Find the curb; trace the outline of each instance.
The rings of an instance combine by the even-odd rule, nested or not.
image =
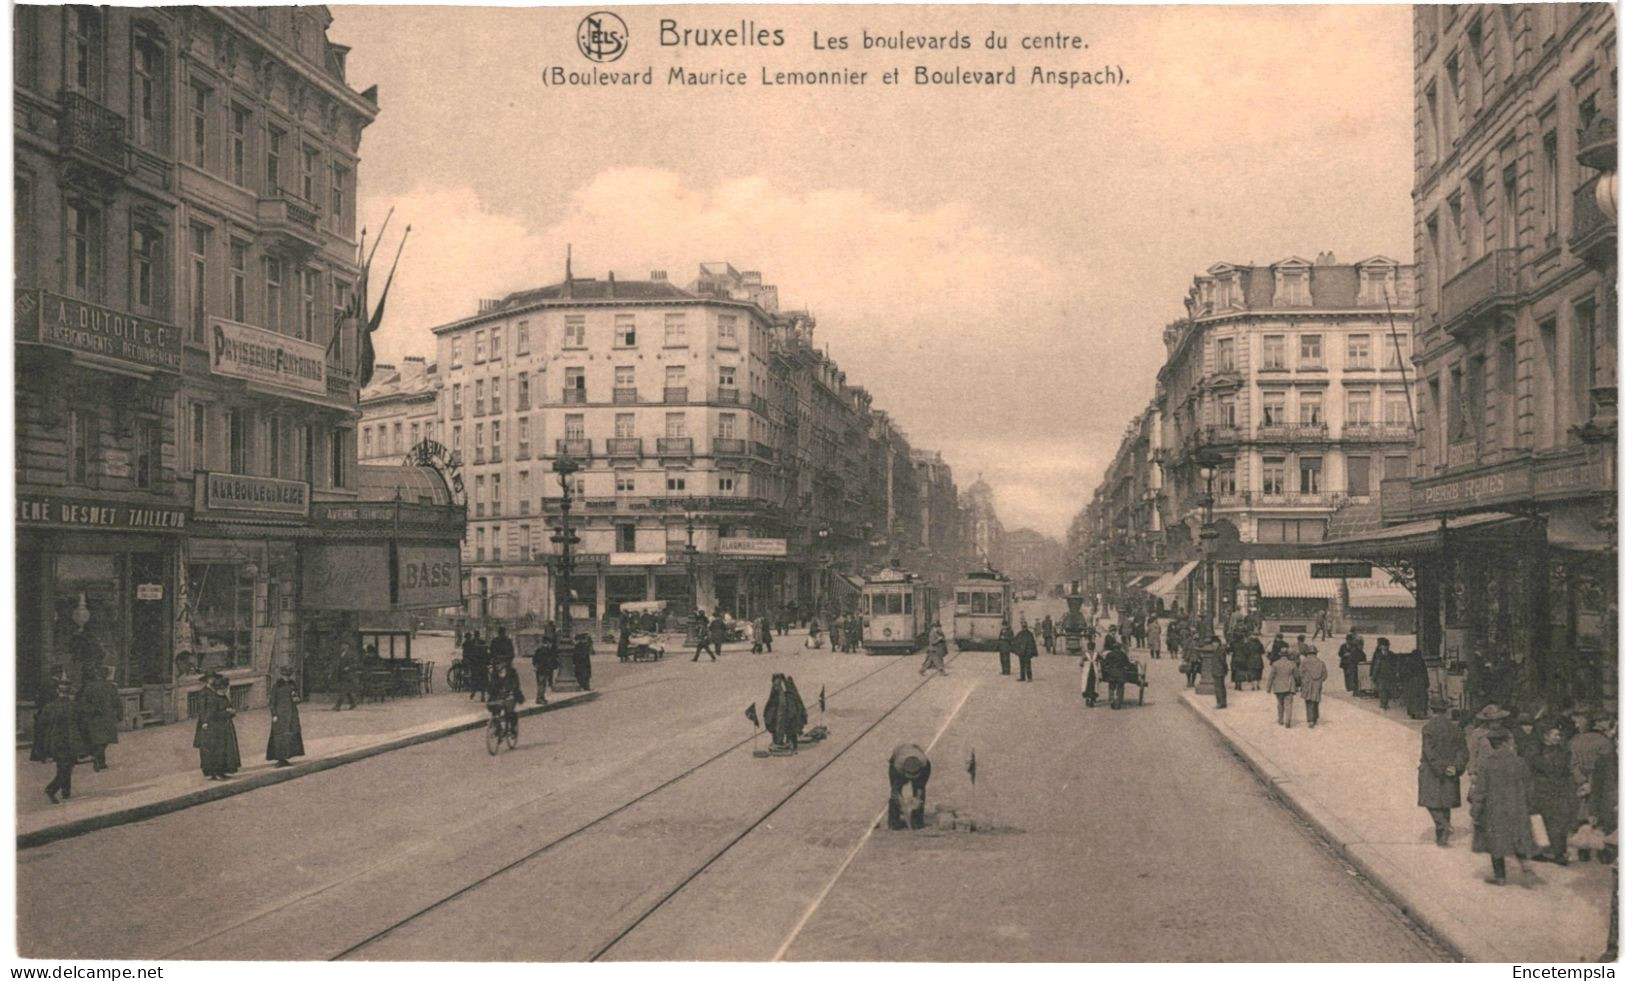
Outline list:
[[[19,851],[113,827],[138,822],[302,777],[379,755],[486,726],[487,720],[478,719],[357,748],[336,755],[294,764],[290,767],[265,771],[233,781],[200,788],[177,797],[83,818],[17,835],[16,847]],[[590,690],[577,697],[524,708],[517,713],[522,718],[595,701],[601,693]]]
[[[1182,693],[1180,701],[1230,747],[1260,783],[1269,789],[1276,798],[1298,817],[1311,826],[1319,837],[1334,849],[1340,859],[1352,866],[1457,962],[1475,962],[1451,936],[1451,931],[1441,924],[1440,917],[1418,908],[1411,898],[1376,864],[1359,855],[1351,844],[1341,822],[1300,800],[1293,792],[1290,778],[1264,759],[1261,754],[1251,743],[1229,731]]]

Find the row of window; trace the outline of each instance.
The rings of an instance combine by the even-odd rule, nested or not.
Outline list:
[[[1321,370],[1329,367],[1325,346],[1325,335],[1318,333],[1301,333],[1296,335],[1296,364],[1289,363],[1289,335],[1282,333],[1261,335],[1259,370]],[[1381,343],[1383,351],[1383,367],[1388,370],[1396,370],[1409,361],[1411,340],[1409,334],[1383,334],[1378,342],[1371,333],[1353,333],[1344,335],[1342,366],[1347,370],[1375,369],[1374,344]],[[1216,372],[1236,371],[1236,337],[1220,337],[1215,340],[1215,356]]]
[[[1345,392],[1343,422],[1345,426],[1374,424],[1377,420],[1374,412],[1380,407],[1382,424],[1397,427],[1411,425],[1410,405],[1404,391],[1375,392],[1369,389],[1355,389]],[[1297,415],[1293,418],[1288,409],[1288,393],[1283,390],[1263,390],[1259,397],[1262,424],[1266,426],[1291,425],[1326,425],[1324,392],[1310,390],[1298,390],[1296,400]],[[1240,426],[1239,404],[1236,395],[1225,395],[1217,399],[1217,425]]]
[[[503,473],[474,475],[472,502],[474,517],[500,517],[503,513]],[[517,473],[518,495],[516,499],[517,514],[526,515],[540,511],[540,496],[532,491],[531,471],[521,470]],[[742,474],[713,474],[712,487],[706,493],[710,496],[733,496],[744,492],[745,478]],[[614,477],[614,495],[630,496],[639,494],[639,478],[634,473],[616,473]],[[684,494],[688,492],[689,471],[672,471],[664,476],[666,494]],[[572,495],[587,497],[588,481],[585,475],[573,479],[571,487]],[[553,483],[545,472],[538,475],[542,489],[551,489]],[[652,493],[649,476],[645,475],[643,494]],[[652,478],[655,485],[659,485],[660,477]]]
[[[1290,457],[1286,455],[1265,455],[1261,457],[1259,488],[1263,498],[1283,498],[1293,495],[1321,495],[1334,490],[1326,486],[1323,478],[1324,458],[1318,455],[1299,454]],[[1379,458],[1366,455],[1350,454],[1343,457],[1345,481],[1342,492],[1354,497],[1369,496],[1380,479],[1374,469],[1380,465],[1387,478],[1405,477],[1409,471],[1408,455],[1394,454]],[[1219,466],[1214,475],[1214,494],[1221,498],[1238,496],[1239,490],[1234,462]]]
[[[473,333],[472,363],[477,364],[502,360],[508,325],[499,324],[485,329],[476,329]],[[638,347],[637,315],[632,313],[614,314],[613,325],[614,348],[619,349],[634,349]],[[664,313],[663,345],[667,347],[686,347],[688,343],[687,321],[685,312]],[[563,348],[570,349],[587,347],[587,318],[585,314],[566,314],[564,318]],[[717,318],[718,347],[724,349],[738,348],[738,316],[731,314],[719,314]],[[513,325],[515,356],[523,357],[530,353],[530,321],[522,320]],[[463,364],[463,335],[452,336],[450,343],[450,366],[456,368]]]
[[[102,413],[96,408],[70,408],[67,414],[65,430],[66,440],[66,463],[65,480],[69,485],[87,487],[102,485],[105,474],[98,471],[102,430]],[[163,440],[162,424],[156,419],[138,416],[131,421],[129,446],[131,462],[128,478],[136,488],[149,489],[157,487],[159,482]]]
[[[219,472],[297,480],[336,489],[349,488],[351,481],[352,430],[340,427],[328,428],[290,421],[277,414],[241,407],[221,407],[193,400],[184,404],[180,413],[182,436],[180,442],[185,451],[182,470]]]
[[[488,447],[494,460],[499,460],[504,449],[503,419],[473,424],[474,462],[484,462]],[[664,438],[678,439],[690,436],[686,413],[674,412],[665,415]],[[614,420],[614,439],[637,439],[637,413],[617,413]],[[585,414],[571,413],[564,416],[563,440],[586,440]],[[738,413],[718,413],[716,437],[722,439],[740,439]],[[516,421],[518,452],[523,455],[529,451],[532,441],[532,418],[522,415]],[[450,428],[450,449],[466,461],[463,425],[452,424]],[[372,426],[363,429],[363,454],[369,456],[373,454]],[[404,452],[411,444],[401,445],[402,425],[395,422],[393,432],[395,452]],[[389,434],[380,425],[377,453],[389,453]],[[540,424],[535,427],[536,438],[542,438]]]
[[[409,429],[399,420],[392,424],[387,422],[374,425],[363,425],[361,430],[362,440],[361,454],[364,459],[375,455],[404,454],[423,440],[436,440],[435,421],[411,422]]]
[[[543,524],[533,525],[521,523],[511,528],[499,525],[473,527],[463,546],[465,553],[477,562],[489,561],[500,562],[504,560],[504,543],[508,545],[506,553],[510,558],[519,561],[527,561],[542,551],[540,544],[531,535],[546,533],[547,529]],[[614,551],[618,553],[631,553],[640,551],[637,538],[638,526],[631,523],[617,523],[614,527]],[[684,546],[688,542],[684,530],[666,527],[660,549],[641,549],[663,551]],[[722,538],[734,537],[735,529],[729,525],[718,525],[718,535]],[[662,529],[645,529],[645,540],[659,533]]]

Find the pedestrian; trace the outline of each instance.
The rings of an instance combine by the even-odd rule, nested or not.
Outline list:
[[[516,656],[515,648],[512,640],[508,635],[506,625],[499,625],[497,629],[497,635],[490,640],[488,658],[490,664],[507,663],[511,668]],[[625,623],[624,618],[622,622],[623,636],[625,629]]]
[[[764,614],[760,619],[758,623],[759,631],[765,652],[772,653],[773,631],[771,625],[767,616]]]
[[[1490,753],[1489,737],[1499,732],[1511,735],[1506,728],[1506,721],[1514,714],[1491,702],[1482,708],[1474,717],[1474,725],[1467,733],[1469,759],[1467,772],[1470,778],[1475,778],[1482,762]]]
[[[1015,636],[1013,642],[1013,650],[1019,662],[1019,682],[1029,682],[1033,681],[1032,666],[1033,659],[1037,656],[1037,645],[1031,629],[1023,622],[1021,629]]]
[[[929,670],[937,670],[943,675],[947,674],[945,663],[947,648],[947,643],[939,621],[932,621],[926,656],[919,673],[923,675]]]
[[[1398,667],[1390,644],[1387,638],[1379,638],[1371,658],[1371,678],[1377,690],[1380,709],[1387,710],[1391,700],[1400,697],[1401,691],[1398,675]]]
[[[888,776],[890,787],[888,807],[888,828],[892,830],[923,829],[927,786],[931,772],[931,764],[924,750],[912,742],[896,746],[888,761]],[[910,786],[912,801],[909,819],[905,824],[902,815],[902,791],[905,785]]]
[[[1367,659],[1363,643],[1356,632],[1350,631],[1338,651],[1338,663],[1343,675],[1345,690],[1351,693],[1359,693],[1359,665],[1365,663]]]
[[[348,642],[340,644],[339,652],[333,663],[333,675],[337,697],[333,710],[338,712],[347,700],[352,711],[357,707],[357,693],[359,686],[359,667],[351,652]]]
[[[624,662],[628,659],[630,651],[630,642],[631,624],[628,614],[624,612],[620,615],[617,642],[617,656],[620,661]]]
[[[1506,880],[1505,858],[1509,853],[1516,857],[1525,876],[1529,873],[1527,858],[1535,851],[1529,817],[1532,809],[1532,779],[1529,765],[1510,748],[1510,736],[1505,729],[1494,727],[1486,736],[1488,751],[1478,763],[1469,796],[1474,827],[1473,851],[1491,855],[1492,875],[1484,881],[1494,885],[1504,885]]]
[[[790,616],[786,607],[780,607],[777,612],[777,630],[780,637],[787,636],[790,625]]]
[[[1219,637],[1210,630],[1201,650],[1201,673],[1210,679],[1213,685],[1217,709],[1227,708],[1226,675],[1226,650]]]
[[[536,680],[538,705],[547,705],[546,692],[553,684],[554,676],[558,668],[559,658],[557,633],[553,623],[549,620],[545,625],[537,646],[532,653],[533,670]]]
[[[692,628],[695,634],[697,647],[692,661],[697,662],[702,653],[709,654],[712,661],[716,660],[715,653],[711,646],[711,637],[708,619],[703,610],[697,608],[694,612],[692,618]]]
[[[1051,616],[1046,614],[1040,625],[1044,646],[1047,654],[1054,655],[1055,651],[1056,629]]]
[[[1114,710],[1122,708],[1127,680],[1133,668],[1127,652],[1120,644],[1107,650],[1102,660],[1101,671],[1108,685],[1108,697],[1109,707]]]
[[[484,699],[487,676],[484,645],[481,639],[479,631],[475,629],[466,638],[462,648],[464,668],[470,694],[470,700]]]
[[[199,750],[200,769],[207,779],[224,781],[241,768],[241,757],[234,721],[235,710],[230,703],[228,679],[221,675],[214,675],[205,689],[194,744]]]
[[[1320,717],[1320,705],[1324,683],[1328,675],[1328,666],[1318,658],[1318,648],[1311,645],[1298,663],[1299,681],[1299,690],[1305,705],[1307,723],[1310,729],[1317,727]]]
[[[1184,626],[1182,621],[1178,618],[1176,609],[1166,631],[1167,648],[1170,659],[1179,658],[1183,649],[1184,635]]]
[[[1195,642],[1194,635],[1190,635],[1183,651],[1182,672],[1187,679],[1187,688],[1194,688],[1202,669],[1202,652],[1200,643]]]
[[[1011,658],[1014,636],[1007,621],[1006,622],[1001,624],[999,633],[996,643],[1001,675],[1009,676],[1010,672]]]
[[[1410,651],[1398,655],[1398,681],[1408,716],[1414,720],[1426,719],[1428,715],[1429,679],[1427,669],[1421,654],[1414,651]]]
[[[1265,650],[1261,640],[1255,631],[1249,631],[1241,642],[1238,655],[1246,662],[1246,675],[1253,691],[1259,690],[1265,668]]]
[[[764,646],[765,640],[764,635],[763,622],[760,618],[751,623],[751,641],[750,654],[762,654],[764,650]]]
[[[1322,609],[1316,616],[1313,639],[1318,640],[1330,637],[1329,611]]]
[[[1294,694],[1298,686],[1298,666],[1299,658],[1293,654],[1287,654],[1270,666],[1266,687],[1270,692],[1274,693],[1277,701],[1277,723],[1290,729],[1292,721]]]
[[[1578,823],[1579,803],[1571,751],[1565,744],[1565,732],[1562,721],[1553,719],[1540,722],[1537,732],[1540,743],[1534,753],[1526,758],[1532,777],[1532,810],[1542,818],[1549,846],[1532,857],[1537,861],[1549,861],[1561,865],[1568,865],[1568,838]]]
[[[810,647],[813,649],[821,649],[822,643],[821,638],[822,626],[817,616],[815,615],[808,621],[808,636],[804,643],[804,647]]]
[[[517,739],[518,733],[518,716],[516,707],[525,701],[517,672],[512,669],[511,662],[499,659],[494,659],[487,677],[487,688],[485,702],[489,711],[501,711],[509,732]]]
[[[65,799],[71,798],[73,770],[78,760],[81,744],[72,684],[64,678],[57,683],[53,697],[40,707],[35,717],[35,731],[31,756],[32,761],[55,763],[55,775],[43,790],[52,803],[59,803],[58,793]]]
[[[1132,629],[1134,645],[1137,648],[1142,648],[1146,646],[1146,623],[1144,614],[1135,613],[1132,622]]]
[[[1432,718],[1423,728],[1421,736],[1421,755],[1418,768],[1418,805],[1426,809],[1434,823],[1436,845],[1447,848],[1451,835],[1451,810],[1460,806],[1460,778],[1468,763],[1468,749],[1465,735],[1460,726],[1450,717],[1447,709],[1441,705]]]
[[[572,652],[573,667],[576,679],[583,691],[591,691],[590,683],[592,674],[591,657],[593,653],[593,646],[591,635],[585,631],[576,634]]]
[[[272,684],[269,696],[271,727],[266,750],[266,759],[273,761],[278,768],[291,766],[290,758],[305,755],[305,748],[302,741],[302,729],[298,708],[299,699],[293,680],[293,667],[286,664],[280,667],[276,681]]]
[[[1152,617],[1146,629],[1150,654],[1150,659],[1161,659],[1163,644],[1163,628],[1159,619]]]
[[[807,721],[806,709],[792,678],[788,674],[776,673],[772,675],[772,689],[764,707],[763,724],[771,734],[773,751],[786,755],[794,754],[798,748],[800,734]]]
[[[1587,820],[1601,816],[1607,798],[1597,795],[1596,776],[1600,766],[1606,766],[1615,752],[1612,740],[1601,730],[1603,726],[1593,721],[1589,715],[1583,713],[1575,716],[1575,734],[1568,740],[1568,748],[1571,755],[1574,782],[1578,788],[1589,788],[1581,792],[1582,799],[1578,819]]]
[[[1277,633],[1272,641],[1266,658],[1271,665],[1287,654],[1290,648],[1284,636],[1284,632],[1278,629]]]
[[[107,746],[118,742],[118,728],[123,716],[123,701],[116,687],[111,680],[114,669],[112,665],[103,665],[98,668],[94,677],[81,688],[76,699],[76,720],[80,727],[83,739],[82,744],[92,753],[94,772],[108,769],[106,758]]]

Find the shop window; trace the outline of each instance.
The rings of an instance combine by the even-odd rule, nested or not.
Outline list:
[[[213,563],[191,563],[188,568],[188,597],[193,609],[192,626],[197,669],[202,670],[251,666],[253,657],[252,644],[254,582],[247,572],[247,564],[217,562]]]
[[[69,414],[67,458],[68,482],[72,484],[84,485],[88,483],[89,471],[88,465],[95,431],[89,411],[74,409]]]
[[[1352,456],[1347,458],[1346,464],[1347,470],[1347,493],[1352,496],[1368,496],[1370,492],[1370,482],[1371,458],[1363,456]]]
[[[616,526],[616,552],[628,553],[636,551],[635,542],[636,526],[631,524],[621,524]]]
[[[139,419],[134,423],[135,459],[134,475],[136,486],[142,488],[152,488],[158,479],[158,471],[161,454],[161,426],[157,421],[149,419]]]

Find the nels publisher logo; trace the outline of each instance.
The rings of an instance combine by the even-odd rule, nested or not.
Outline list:
[[[628,30],[624,21],[616,14],[602,11],[586,15],[577,28],[577,41],[579,50],[589,60],[599,63],[613,62],[624,54],[628,41]]]

